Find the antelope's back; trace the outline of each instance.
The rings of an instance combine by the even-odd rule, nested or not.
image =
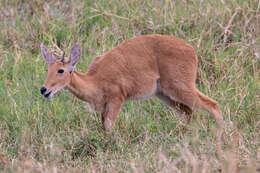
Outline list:
[[[154,35],[145,35],[126,40],[115,48],[103,55],[94,59],[88,70],[88,74],[95,76],[99,80],[122,85],[128,88],[138,87],[142,85],[145,85],[152,80],[156,80],[162,77],[171,75],[175,72],[175,77],[182,77],[179,75],[193,75],[195,69],[196,71],[197,59],[193,48],[183,40],[177,38],[172,36]],[[186,68],[190,68],[190,70],[185,70]]]

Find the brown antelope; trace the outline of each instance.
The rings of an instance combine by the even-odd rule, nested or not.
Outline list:
[[[113,128],[117,117],[124,102],[128,100],[144,100],[153,96],[157,97],[171,108],[178,110],[181,113],[191,114],[194,109],[202,109],[211,113],[217,124],[217,137],[218,151],[221,152],[221,139],[223,118],[218,103],[200,92],[195,86],[196,73],[198,60],[193,47],[188,44],[184,41],[173,36],[153,35],[141,36],[127,40],[104,55],[96,57],[90,64],[86,73],[81,73],[74,70],[77,63],[80,59],[81,55],[81,48],[78,44],[72,48],[68,62],[64,62],[64,56],[59,60],[54,58],[51,52],[48,51],[44,45],[40,46],[42,54],[45,60],[49,64],[47,78],[44,85],[40,90],[42,95],[47,98],[51,98],[54,94],[64,88],[68,88],[70,92],[80,99],[86,102],[96,111],[101,112],[103,126],[105,130]]]

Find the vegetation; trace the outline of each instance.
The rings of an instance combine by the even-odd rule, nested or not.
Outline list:
[[[260,166],[260,25],[260,0],[213,0],[209,1],[197,0],[99,0],[74,1],[50,0],[46,1],[36,0],[0,0],[0,172],[178,172],[229,172],[260,172]],[[42,59],[39,48],[40,43],[44,43],[48,48],[59,53],[58,47],[68,55],[71,47],[76,43],[80,43],[83,48],[83,57],[77,66],[77,70],[84,72],[93,58],[108,51],[126,39],[145,34],[155,33],[173,35],[183,39],[194,46],[198,55],[199,63],[197,86],[202,92],[215,99],[220,103],[225,121],[223,139],[224,160],[220,160],[217,155],[214,131],[216,130],[215,122],[207,112],[200,111],[194,112],[190,122],[186,122],[184,117],[178,115],[156,99],[140,102],[129,102],[125,104],[116,123],[116,127],[113,133],[109,135],[103,132],[99,114],[87,112],[82,101],[78,100],[67,91],[62,91],[51,100],[44,99],[40,94],[39,90],[45,79],[47,66]]]

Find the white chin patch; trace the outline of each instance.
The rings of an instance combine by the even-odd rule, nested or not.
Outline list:
[[[53,95],[61,90],[65,87],[65,86],[66,85],[62,86],[58,88],[57,88],[51,92],[49,96],[47,97],[49,98],[53,97]]]

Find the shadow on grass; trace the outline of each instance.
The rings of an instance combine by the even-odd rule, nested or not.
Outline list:
[[[97,156],[97,152],[105,152],[109,150],[117,151],[118,150],[118,146],[115,138],[113,138],[113,136],[106,135],[105,134],[103,138],[98,136],[92,135],[88,135],[88,136],[80,138],[78,141],[71,146],[71,156],[73,160],[80,158],[94,158]]]

